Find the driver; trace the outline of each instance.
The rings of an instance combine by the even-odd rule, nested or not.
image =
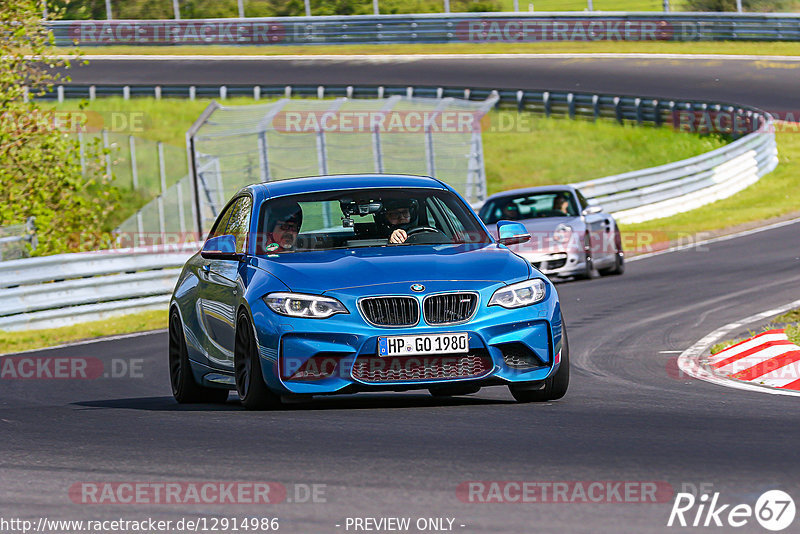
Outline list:
[[[389,238],[390,243],[398,244],[406,242],[408,236],[407,232],[413,227],[412,220],[414,217],[414,201],[409,199],[390,199],[383,202],[383,211],[382,215],[385,220],[385,225],[390,233]]]
[[[266,244],[265,251],[271,253],[278,252],[282,252],[294,250],[296,241],[302,222],[302,211],[299,205],[295,202],[286,205],[271,207],[267,229]]]

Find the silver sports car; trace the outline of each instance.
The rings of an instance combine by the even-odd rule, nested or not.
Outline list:
[[[591,205],[578,189],[568,185],[527,188],[502,192],[489,197],[480,209],[479,216],[493,233],[499,220],[521,221],[530,232],[532,239],[526,243],[510,247],[544,274],[553,277],[591,278],[595,271],[603,275],[622,274],[624,270],[624,255],[620,232],[614,218],[599,206]]]

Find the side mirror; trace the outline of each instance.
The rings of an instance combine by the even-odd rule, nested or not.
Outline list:
[[[531,235],[523,224],[518,222],[503,220],[497,222],[498,241],[499,243],[507,246],[516,244],[525,243],[531,239]]]
[[[587,215],[591,215],[600,213],[604,210],[601,206],[597,205],[591,205],[593,206],[589,206],[582,211],[582,215],[586,216]]]
[[[235,236],[231,235],[223,235],[210,238],[205,243],[201,251],[201,257],[208,259],[239,260],[242,254],[237,253],[236,240]]]

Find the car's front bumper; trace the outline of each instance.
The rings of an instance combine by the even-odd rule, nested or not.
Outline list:
[[[269,387],[278,394],[326,394],[358,391],[403,390],[450,384],[490,385],[542,381],[558,368],[556,355],[560,352],[562,327],[560,308],[555,290],[549,283],[546,299],[534,305],[513,310],[485,305],[498,285],[480,292],[477,312],[471,320],[463,324],[447,326],[429,326],[422,320],[414,327],[403,328],[375,327],[364,321],[355,305],[357,295],[336,295],[350,310],[349,314],[336,315],[327,319],[299,319],[277,316],[260,301],[251,305],[262,364],[262,372]],[[469,355],[419,356],[390,361],[377,355],[378,336],[454,333],[468,332]],[[429,292],[452,290],[445,284],[429,283]]]
[[[574,251],[556,251],[544,253],[521,253],[520,255],[530,262],[532,266],[548,277],[568,277],[582,274],[586,269],[585,253]]]

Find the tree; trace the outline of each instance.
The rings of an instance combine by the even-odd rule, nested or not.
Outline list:
[[[107,216],[116,208],[118,195],[115,188],[110,185],[110,176],[103,175],[103,151],[96,143],[85,148],[82,166],[78,139],[62,128],[54,111],[42,109],[35,98],[52,89],[54,83],[69,80],[59,72],[70,67],[71,62],[61,58],[55,53],[53,36],[43,23],[41,5],[37,0],[17,0],[0,4],[0,226],[23,223],[30,216],[36,217],[38,240],[36,255],[88,250],[110,244],[112,236],[104,226]]]

